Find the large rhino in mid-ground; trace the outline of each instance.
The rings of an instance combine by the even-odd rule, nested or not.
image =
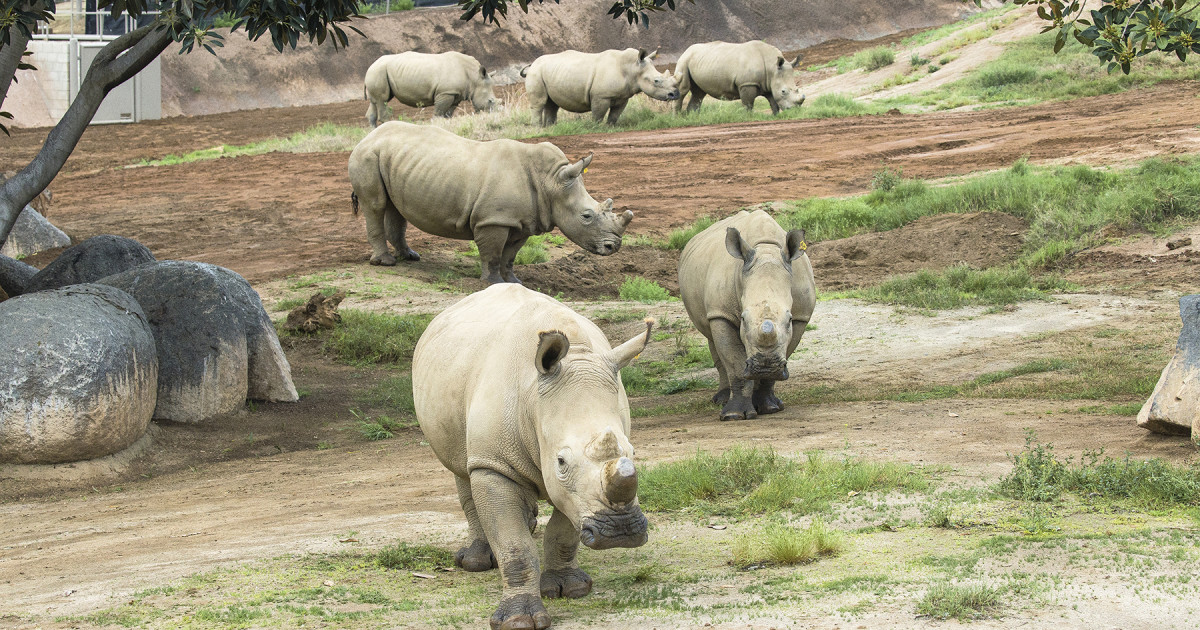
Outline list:
[[[750,418],[779,411],[784,407],[774,392],[775,381],[788,379],[787,360],[800,341],[814,309],[816,297],[812,266],[807,256],[803,230],[784,231],[769,214],[761,211],[742,212],[720,221],[689,240],[679,262],[679,283],[681,298],[692,322],[707,339],[719,374],[719,390],[712,400],[722,405],[721,420]]]
[[[386,104],[393,98],[406,105],[413,107],[434,106],[436,116],[449,118],[460,103],[469,100],[477,111],[489,111],[499,104],[494,94],[492,80],[487,71],[474,57],[457,52],[431,54],[410,51],[402,53],[382,56],[369,67],[364,80],[364,96],[370,102],[366,116],[371,127],[377,126],[386,111]]]
[[[697,110],[705,97],[709,95],[722,100],[739,100],[750,111],[757,97],[762,96],[768,100],[773,114],[803,104],[805,96],[794,83],[794,70],[801,57],[788,62],[777,48],[761,41],[753,41],[739,44],[716,42],[694,44],[685,50],[677,62],[674,75],[680,89],[680,96],[675,105],[677,114],[683,108],[683,96],[692,93],[687,106],[689,112]]]
[[[596,325],[554,299],[517,285],[496,285],[469,296],[433,318],[414,350],[412,373],[415,408],[421,429],[437,457],[455,476],[460,501],[468,522],[470,542],[457,553],[455,563],[469,572],[500,568],[503,597],[490,621],[492,630],[550,627],[550,619],[540,598],[583,597],[591,591],[592,578],[580,568],[575,556],[580,542],[592,549],[641,546],[647,540],[647,522],[638,504],[628,401],[619,374],[648,344],[652,322],[639,334],[614,349]],[[533,531],[537,522],[539,499],[548,500],[554,509],[544,532],[544,565],[539,565]]]
[[[572,164],[558,147],[545,142],[534,145],[508,140],[481,142],[465,139],[439,128],[389,121],[368,134],[351,153],[349,167],[354,211],[365,214],[372,264],[394,265],[397,259],[388,252],[387,240],[395,246],[398,258],[418,261],[420,256],[406,245],[405,233],[409,222],[426,233],[453,239],[473,239],[478,246],[483,279],[490,283],[518,282],[512,270],[516,254],[530,236],[548,232],[557,227],[568,238],[589,252],[605,256],[618,252],[624,230],[633,217],[632,210],[615,215],[611,198],[600,204],[585,189],[581,175],[591,162],[590,155]]]
[[[648,53],[644,50],[630,48],[623,50],[609,50],[592,54],[571,50],[542,56],[520,72],[525,77],[526,95],[535,116],[542,125],[552,125],[556,122],[559,108],[578,113],[591,112],[595,121],[616,125],[630,98],[641,92],[657,100],[669,101],[680,97],[674,76],[658,72],[653,63],[658,51]]]

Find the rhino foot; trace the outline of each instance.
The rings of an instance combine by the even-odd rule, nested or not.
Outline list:
[[[749,419],[754,419],[758,415],[753,405],[746,398],[739,398],[731,400],[725,404],[721,411],[720,418],[721,421]]]
[[[727,387],[721,389],[713,396],[712,401],[714,404],[723,405],[729,401],[731,396],[731,389]]]
[[[469,572],[481,572],[499,567],[487,541],[481,540],[474,540],[470,546],[459,549],[455,555],[455,565]]]
[[[592,588],[592,580],[588,574],[579,568],[565,568],[545,571],[541,574],[540,583],[541,594],[543,598],[580,598],[589,594]]]
[[[403,260],[414,261],[419,261],[421,258],[419,254],[410,248],[406,248],[403,252],[397,251],[397,254],[402,256]]]
[[[522,594],[503,599],[490,619],[490,630],[543,630],[551,626],[551,619],[539,597],[527,594]]]
[[[765,415],[780,412],[784,407],[782,401],[772,393],[764,395],[760,395],[756,394],[753,399],[753,405],[758,414]]]
[[[396,263],[396,258],[389,253],[377,257],[373,256],[370,260],[370,265],[394,266]]]

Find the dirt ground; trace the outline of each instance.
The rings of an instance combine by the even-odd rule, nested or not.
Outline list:
[[[150,448],[127,472],[83,478],[70,464],[36,476],[12,467],[0,469],[0,626],[62,628],[82,625],[54,619],[110,606],[132,592],[217,566],[283,554],[335,551],[348,530],[369,545],[401,539],[456,544],[465,530],[451,480],[413,427],[384,442],[366,442],[356,434],[353,411],[388,413],[364,395],[398,371],[335,364],[311,340],[287,342],[295,380],[305,395],[299,404],[262,404],[200,427],[162,424]],[[1026,153],[1032,161],[1119,164],[1148,155],[1194,152],[1200,142],[1200,104],[1190,83],[1021,109],[759,123],[552,139],[570,155],[597,152],[586,182],[593,195],[636,211],[631,233],[661,235],[703,216],[762,202],[863,191],[878,168],[903,169],[905,176],[933,178],[1004,167]],[[363,225],[349,213],[346,154],[273,154],[150,168],[120,168],[138,161],[220,144],[240,144],[299,131],[321,121],[360,124],[361,102],[325,106],[241,112],[90,129],[57,181],[51,218],[77,239],[110,232],[137,238],[162,259],[198,259],[232,268],[264,291],[269,307],[303,274],[366,275]],[[1069,277],[1089,289],[1115,289],[1121,296],[1082,293],[992,314],[975,309],[929,317],[845,301],[821,302],[803,357],[793,370],[795,387],[815,383],[957,382],[1041,356],[1031,344],[1049,334],[1110,328],[1154,337],[1168,353],[1177,333],[1176,295],[1196,291],[1197,252],[1147,241],[1136,248],[1087,252],[1072,260]],[[790,407],[778,415],[733,425],[716,422],[715,415],[670,414],[634,421],[634,439],[641,462],[656,463],[739,442],[770,445],[789,454],[817,448],[947,467],[953,480],[975,483],[1002,475],[1029,427],[1066,455],[1096,448],[1185,462],[1196,452],[1185,439],[1159,437],[1136,428],[1131,417],[1080,412],[1089,401],[939,400],[921,403],[873,402]],[[899,230],[816,244],[811,251],[822,290],[870,284],[896,272],[964,263],[989,266],[1013,258],[1026,226],[998,213],[928,217]],[[590,257],[569,244],[553,250],[552,261],[521,270],[527,285],[574,300],[611,299],[624,275],[646,275],[674,291],[675,253],[633,245],[608,258]],[[388,271],[399,278],[467,290],[478,288],[464,244],[416,234],[411,241],[424,260]],[[31,157],[45,130],[17,130],[5,146],[5,162]],[[679,305],[656,306],[661,323],[685,320]],[[1138,627],[1133,609],[1111,613],[1117,627]],[[431,312],[459,297],[440,292],[420,306]],[[420,291],[364,305],[387,311]],[[1030,619],[1016,614],[995,627],[1017,627]],[[581,309],[617,308],[616,303],[573,303]],[[629,331],[612,325],[614,339]]]

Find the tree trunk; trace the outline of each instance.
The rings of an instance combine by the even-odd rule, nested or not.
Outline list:
[[[48,186],[65,163],[105,97],[112,89],[134,76],[163,52],[172,40],[169,25],[156,23],[136,29],[112,41],[96,56],[81,85],[78,94],[58,124],[52,129],[37,156],[14,176],[0,185],[0,247],[4,244],[21,210]],[[0,52],[0,70],[4,69],[5,52],[11,47],[6,45]],[[0,75],[0,80],[11,79],[15,69],[15,63],[10,73]],[[10,46],[22,53],[25,46]]]
[[[9,89],[14,81],[15,73],[21,61],[29,40],[19,29],[13,28],[10,31],[10,43],[0,48],[0,109],[2,109]]]

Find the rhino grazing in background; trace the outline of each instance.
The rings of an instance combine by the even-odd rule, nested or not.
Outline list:
[[[419,261],[419,255],[407,246],[405,234],[409,222],[426,233],[453,239],[473,239],[478,246],[483,279],[489,283],[519,282],[512,271],[516,254],[529,237],[559,228],[565,236],[586,250],[599,255],[610,255],[620,250],[622,234],[633,217],[632,210],[616,215],[611,198],[600,204],[587,193],[581,175],[593,159],[590,155],[572,164],[560,150],[549,142],[532,145],[511,140],[481,142],[465,139],[443,129],[389,121],[371,132],[351,152],[348,175],[353,186],[352,203],[356,214],[361,206],[366,219],[367,238],[372,248],[371,264],[394,265],[397,259],[388,252],[387,240],[395,246],[398,258]]]
[[[612,50],[591,54],[572,50],[541,56],[520,72],[525,77],[526,93],[535,117],[545,126],[556,123],[559,108],[578,113],[591,112],[597,124],[607,119],[608,124],[615,126],[630,99],[640,91],[657,100],[669,101],[680,97],[675,77],[660,73],[653,64],[657,51],[648,54],[645,50],[629,48],[624,50]]]
[[[369,67],[364,79],[364,96],[370,103],[366,114],[369,124],[376,127],[386,110],[386,105],[393,97],[403,104],[413,107],[435,106],[435,116],[449,117],[460,103],[469,100],[477,111],[490,111],[500,104],[493,91],[493,83],[485,68],[473,57],[457,52],[431,54],[409,51],[404,53],[382,56]]]
[[[756,97],[763,96],[768,100],[773,114],[801,105],[806,98],[794,84],[794,70],[800,59],[799,55],[789,63],[778,49],[760,40],[738,44],[717,42],[695,44],[686,49],[677,62],[674,74],[681,94],[675,105],[677,114],[682,110],[683,96],[692,93],[687,106],[689,112],[697,110],[706,95],[722,100],[740,100],[747,110],[752,110]]]
[[[500,568],[503,597],[490,621],[491,629],[548,628],[551,622],[540,597],[583,597],[591,591],[592,580],[579,566],[575,556],[580,542],[592,549],[641,546],[647,539],[647,523],[637,500],[637,473],[628,436],[630,429],[629,404],[618,372],[646,348],[652,326],[614,349],[594,323],[548,296],[512,284],[493,286],[469,296],[433,318],[414,350],[412,372],[415,409],[422,431],[440,461],[453,473],[469,529],[470,543],[457,552],[455,563],[469,572]],[[554,509],[544,533],[544,565],[539,566],[534,538],[539,499],[548,500]]]
[[[707,339],[719,374],[719,390],[712,400],[722,406],[720,420],[743,419],[781,411],[783,404],[773,392],[775,381],[788,379],[787,360],[800,341],[814,309],[816,297],[812,266],[807,256],[803,230],[784,231],[770,215],[760,210],[752,212],[743,211],[719,222],[690,239],[681,256],[679,266],[680,294],[690,319]]]

